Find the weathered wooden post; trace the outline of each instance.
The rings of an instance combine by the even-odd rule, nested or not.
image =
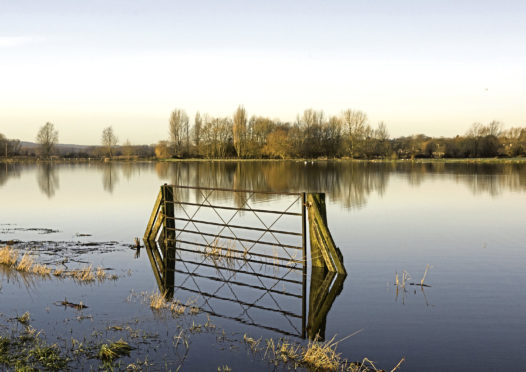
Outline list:
[[[175,241],[175,218],[174,211],[173,188],[165,183],[162,187],[163,201],[163,206],[164,228],[164,239],[166,244],[170,241]]]
[[[145,243],[155,241],[160,228],[162,227],[163,223],[162,217],[159,213],[160,209],[163,204],[163,187],[162,185],[154,205],[154,207],[147,225],[145,233],[143,239]]]
[[[163,202],[164,237],[164,241],[161,244],[163,255],[164,272],[163,279],[164,281],[163,286],[166,292],[165,294],[169,297],[173,295],[175,263],[176,231],[174,207],[174,198],[173,187],[166,184],[162,186]]]
[[[339,250],[335,245],[327,225],[325,198],[325,193],[309,193],[307,196],[307,204],[309,219],[309,230],[311,246],[311,261],[313,267],[324,267],[330,271],[337,272],[340,274],[347,274],[343,264],[343,258]]]

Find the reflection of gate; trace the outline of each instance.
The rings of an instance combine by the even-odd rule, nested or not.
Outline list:
[[[343,280],[333,280],[336,272],[345,274],[339,250],[335,247],[326,224],[325,207],[323,194],[257,192],[245,190],[231,190],[214,188],[162,185],[144,237],[148,255],[160,290],[171,298],[177,291],[193,295],[199,300],[198,306],[205,312],[289,335],[305,337],[307,328],[310,336],[323,329],[327,312],[343,284]],[[311,239],[311,263],[319,267],[325,279],[317,279],[314,291],[311,284],[311,296],[308,328],[307,322],[306,290],[307,286],[306,215],[307,207],[309,211],[309,227]]]
[[[294,336],[305,337],[306,307],[305,298],[306,280],[302,267],[277,268],[270,264],[255,265],[240,258],[226,259],[208,256],[195,252],[182,251],[178,248],[170,248],[164,245],[149,242],[146,248],[159,289],[170,298],[174,296],[178,298],[186,295],[195,298],[200,309],[211,315],[232,319],[246,324],[263,328]]]

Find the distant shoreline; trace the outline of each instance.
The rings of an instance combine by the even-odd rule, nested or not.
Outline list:
[[[169,163],[192,162],[305,162],[309,163],[336,162],[376,163],[460,163],[493,164],[507,164],[526,163],[526,157],[500,158],[452,158],[440,159],[426,158],[404,159],[362,159],[340,158],[316,158],[312,159],[306,158],[268,159],[213,158],[200,158],[166,159],[144,158],[129,159],[117,158],[112,159],[96,158],[64,158],[42,159],[31,157],[19,157],[11,158],[0,158],[0,163],[113,163]]]

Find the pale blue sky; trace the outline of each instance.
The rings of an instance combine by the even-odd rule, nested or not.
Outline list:
[[[239,104],[244,104],[248,112],[291,121],[306,108],[323,109],[329,116],[347,108],[359,109],[368,113],[372,126],[384,120],[393,136],[421,133],[449,136],[464,132],[475,121],[502,120],[508,127],[526,125],[526,1],[267,1],[263,2],[245,1],[13,1],[0,0],[0,132],[11,138],[34,140],[38,128],[48,120],[56,124],[62,143],[97,144],[104,126],[113,125],[120,139],[138,143],[152,143],[167,137],[168,116],[173,107],[184,108],[192,118],[196,110],[214,115],[230,115]]]

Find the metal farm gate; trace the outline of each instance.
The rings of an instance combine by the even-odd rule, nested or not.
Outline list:
[[[312,262],[324,266],[334,273],[339,266],[333,263],[342,259],[338,252],[331,256],[330,250],[318,248],[332,237],[324,230],[324,213],[310,213],[318,208],[324,212],[324,197],[322,206],[317,204],[316,194],[272,192],[172,185],[164,184],[161,188],[144,236],[147,252],[160,290],[170,297],[179,291],[198,296],[200,309],[205,312],[293,336],[305,337],[307,316],[306,295],[307,279],[307,208],[309,208],[309,220]]]

